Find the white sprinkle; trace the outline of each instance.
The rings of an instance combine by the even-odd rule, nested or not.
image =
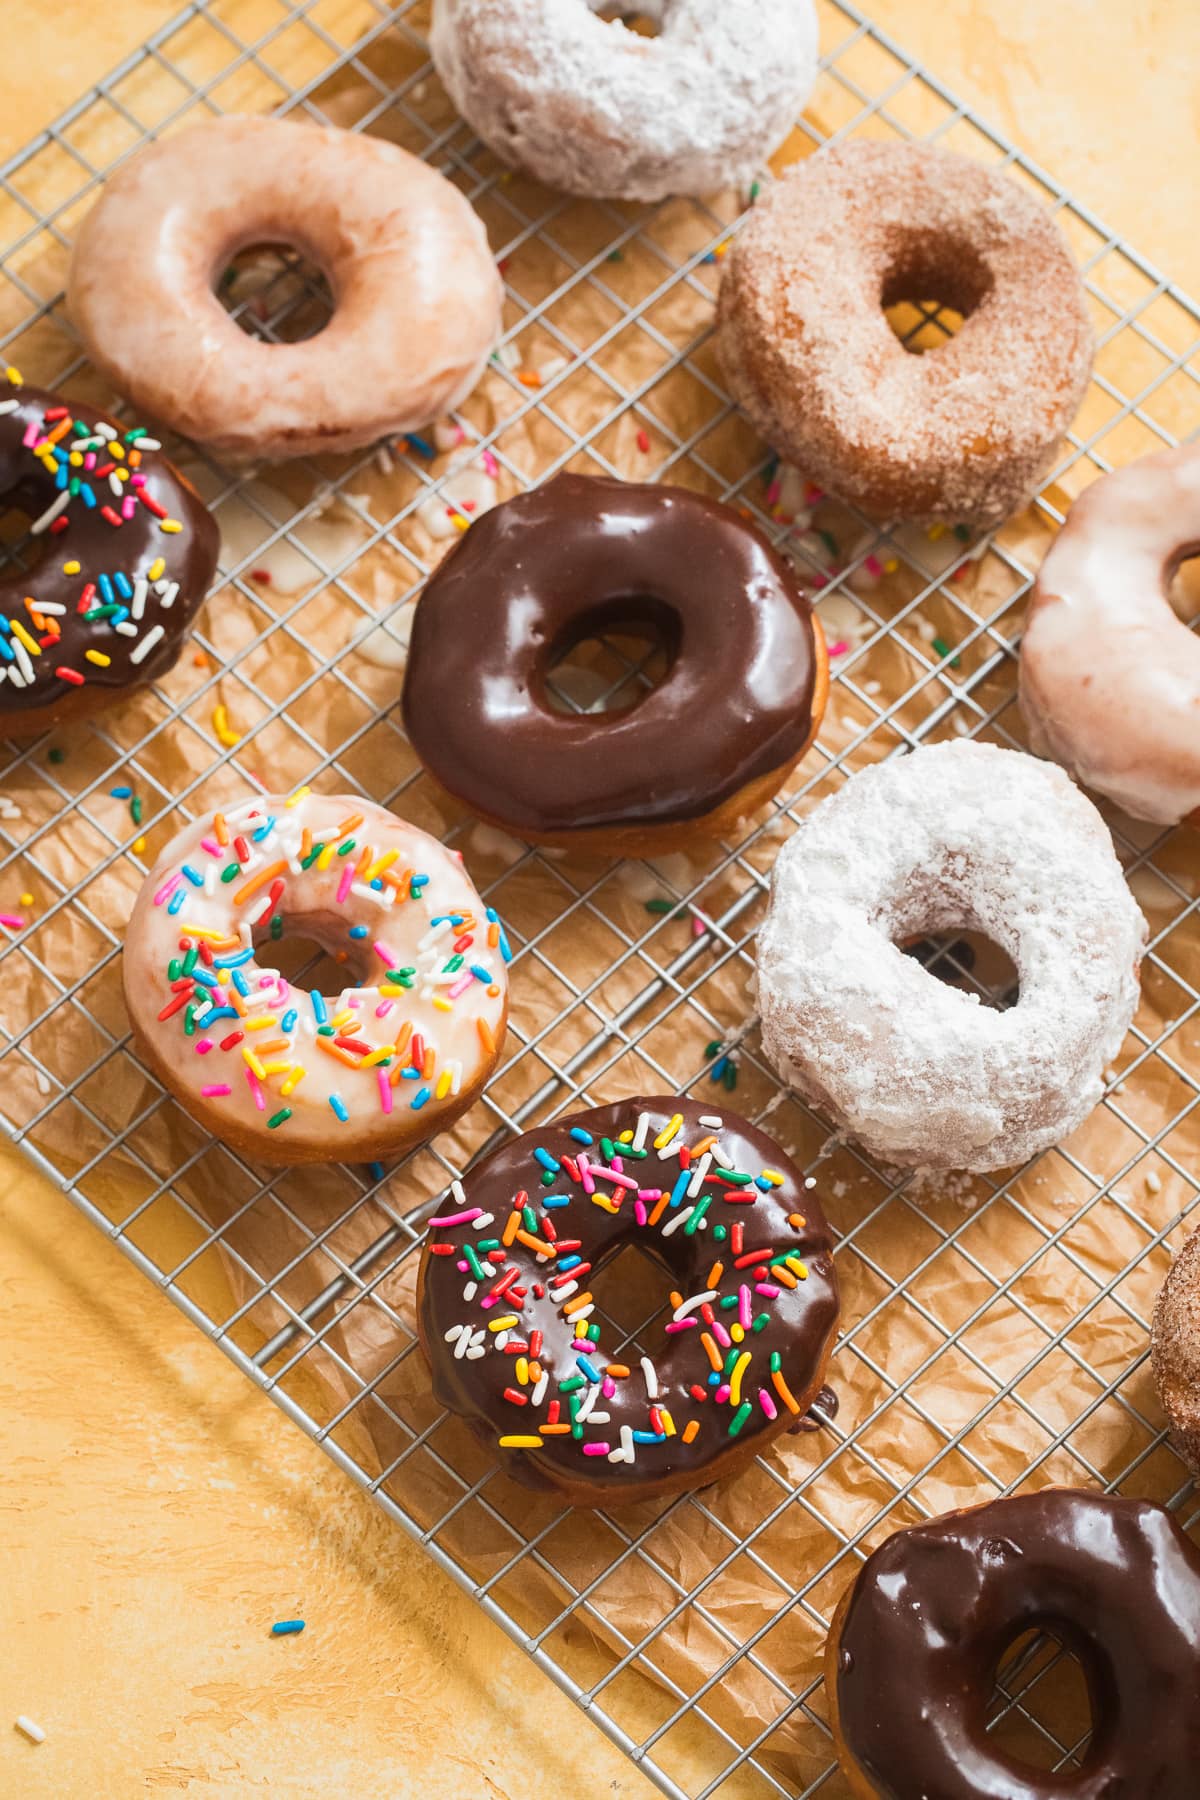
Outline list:
[[[24,1715],[19,1715],[15,1722],[16,1728],[35,1744],[39,1744],[45,1741],[45,1731],[36,1723]]]
[[[620,1429],[620,1447],[609,1452],[607,1460],[611,1463],[632,1463],[635,1459],[635,1451],[632,1434],[632,1427],[623,1424]]]
[[[571,1316],[572,1324],[576,1321],[586,1321],[595,1311],[595,1303],[588,1303],[588,1304],[575,1310]]]
[[[643,1112],[639,1116],[637,1125],[632,1142],[632,1147],[639,1150],[644,1148],[646,1138],[651,1121],[649,1114]]]
[[[30,527],[31,535],[36,535],[44,531],[67,506],[70,499],[69,490],[64,490]]]
[[[148,582],[145,577],[140,576],[135,579],[131,607],[131,616],[133,620],[139,621],[144,617],[145,604],[148,591]]]
[[[477,1348],[483,1355],[485,1334],[482,1328],[474,1332],[467,1326],[461,1332],[455,1347],[455,1359],[460,1359],[472,1349]]]
[[[1147,1190],[1152,1194],[1158,1194],[1162,1188],[1162,1182],[1160,1177],[1157,1172],[1152,1170],[1145,1176],[1145,1185]]]
[[[13,638],[10,642],[16,658],[16,664],[22,676],[24,683],[32,682],[34,675],[33,667],[26,649],[19,639]]]
[[[815,1177],[810,1176],[805,1178],[804,1184],[805,1190],[810,1190],[815,1188],[817,1184]]]
[[[108,442],[116,438],[118,434],[115,428],[103,421],[97,421],[93,427],[94,434]]]
[[[594,1384],[589,1386],[588,1390],[580,1406],[575,1418],[575,1423],[581,1423],[589,1418],[600,1396],[601,1389],[599,1384]]]
[[[464,1188],[460,1179],[453,1179],[450,1184],[450,1192],[459,1207],[466,1207],[466,1197]]]
[[[644,1377],[648,1400],[652,1401],[657,1400],[659,1393],[659,1386],[656,1371],[652,1362],[648,1357],[642,1356],[641,1361],[641,1366]]]
[[[38,601],[36,605],[36,610],[39,614],[47,616],[64,616],[67,610],[64,605]]]
[[[456,1324],[444,1333],[444,1341],[449,1342],[454,1342],[466,1328],[463,1324]]]
[[[17,399],[11,399],[0,403],[0,414],[7,414],[17,409],[20,403]]]
[[[709,1289],[690,1297],[681,1304],[675,1311],[673,1315],[673,1321],[677,1322],[687,1316],[695,1309],[716,1298],[717,1290]]]
[[[706,1151],[701,1158],[695,1169],[687,1190],[688,1197],[694,1199],[698,1197],[709,1168],[713,1160],[711,1152]]]
[[[114,469],[108,477],[108,483],[110,487],[110,491],[118,498],[122,497],[123,485],[119,479],[116,471]]]
[[[485,1348],[482,1344],[471,1348],[467,1353],[468,1360],[475,1360],[484,1356],[485,1352]]]
[[[454,929],[449,919],[445,919],[429,930],[418,941],[417,950],[424,950],[435,944],[449,932]]]
[[[476,1235],[494,1221],[494,1215],[489,1212],[485,1212],[472,1222],[472,1230]],[[456,1187],[458,1191],[455,1195],[456,1200],[460,1200],[465,1203],[465,1195],[459,1182],[452,1184],[452,1193]]]
[[[179,582],[171,581],[167,585],[160,598],[160,606],[162,610],[170,610],[179,592]]]
[[[578,1281],[573,1281],[560,1288],[556,1288],[555,1293],[556,1302],[560,1305],[573,1296],[579,1289]]]
[[[474,1281],[468,1281],[465,1285],[463,1292],[463,1298],[465,1302],[470,1303],[475,1299],[478,1289],[478,1284]]]
[[[499,1351],[503,1351],[511,1336],[511,1330],[505,1330],[495,1335],[493,1346],[494,1350]]]
[[[670,1235],[689,1219],[695,1208],[689,1207],[676,1213],[662,1229],[661,1235],[665,1237]]]
[[[721,1116],[715,1115],[700,1115],[698,1118],[698,1123],[703,1126],[713,1129],[721,1129],[723,1125],[723,1120]]]
[[[160,625],[155,625],[140,641],[130,653],[130,663],[135,664],[140,664],[155,646],[165,635],[164,628]]]
[[[138,634],[137,626],[128,621],[120,621],[115,623],[114,629],[118,633],[124,636],[131,637],[136,637]]]
[[[550,1379],[548,1371],[543,1371],[531,1395],[531,1403],[535,1406],[541,1405],[546,1395]]]
[[[135,447],[140,451],[150,451],[162,449],[161,441],[148,436],[144,436],[136,440]]]

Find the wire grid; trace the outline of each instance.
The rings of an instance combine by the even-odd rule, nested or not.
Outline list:
[[[736,201],[640,208],[570,201],[505,172],[454,117],[426,61],[427,6],[360,0],[197,0],[0,172],[3,345],[28,378],[105,399],[63,316],[61,288],[70,237],[106,172],[154,134],[207,112],[276,109],[391,136],[442,168],[481,211],[507,279],[506,339],[482,387],[457,416],[462,446],[432,458],[417,445],[293,466],[265,481],[176,446],[224,525],[223,586],[195,634],[203,654],[92,725],[15,752],[0,791],[0,893],[34,890],[36,915],[5,949],[3,1107],[10,1134],[93,1221],[444,1567],[669,1796],[840,1795],[820,1680],[820,1650],[835,1600],[864,1556],[897,1525],[1024,1486],[1068,1480],[1164,1499],[1196,1535],[1197,1496],[1164,1436],[1145,1364],[1148,1309],[1194,1207],[1200,965],[1195,859],[1187,838],[1112,818],[1119,851],[1153,928],[1141,1011],[1094,1120],[1030,1169],[924,1193],[835,1141],[762,1062],[744,994],[767,872],[790,823],[864,763],[956,733],[1022,746],[1012,675],[1022,601],[1042,542],[1094,474],[1200,427],[1198,308],[842,0],[821,4],[823,75],[789,152],[849,134],[930,137],[1011,171],[1056,211],[1084,271],[1100,343],[1092,391],[1035,512],[984,540],[875,529],[827,499],[793,522],[770,503],[772,466],[721,390],[710,343],[716,257],[738,215]],[[661,1506],[577,1517],[511,1486],[429,1399],[410,1307],[422,1223],[448,1180],[488,1143],[567,1107],[649,1087],[710,1094],[737,1071],[736,1103],[815,1174],[836,1232],[846,1311],[832,1377],[844,1405],[732,1483]],[[361,652],[384,618],[396,634],[438,551],[429,524],[485,449],[510,493],[564,468],[685,482],[746,507],[800,565],[840,650],[822,741],[765,819],[712,850],[620,867],[529,850],[442,811],[403,740],[394,704],[399,677]],[[457,844],[517,944],[508,1057],[483,1100],[459,1126],[393,1169],[264,1172],[206,1140],[135,1062],[119,996],[120,929],[131,894],[167,833],[224,797],[252,792],[266,767],[274,784],[361,789]],[[1062,1652],[1045,1639],[1018,1647],[1000,1674],[992,1716],[1006,1743],[1048,1766],[1075,1767],[1087,1733]],[[319,326],[328,293],[288,257],[226,300],[261,335],[299,336]],[[647,673],[637,645],[602,644],[562,703],[594,706]],[[960,939],[920,947],[941,970],[1001,1003],[1012,977]],[[919,345],[952,326],[930,301],[897,324]],[[147,809],[139,828],[108,789],[131,784]],[[226,743],[212,715],[220,702],[242,737]],[[284,558],[293,586],[260,578]]]

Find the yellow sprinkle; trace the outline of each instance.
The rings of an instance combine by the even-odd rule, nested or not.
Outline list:
[[[83,464],[83,454],[77,451],[72,451],[69,455],[68,460],[71,467],[81,467]],[[76,565],[76,573],[78,570],[78,565]]]
[[[734,1367],[730,1381],[729,1403],[733,1408],[741,1405],[741,1384],[743,1375],[751,1360],[752,1355],[751,1351],[745,1351],[739,1357]]]
[[[683,1120],[681,1114],[677,1113],[672,1118],[667,1125],[653,1140],[654,1148],[663,1149],[672,1141],[682,1127]]]
[[[323,871],[328,868],[333,857],[337,851],[337,843],[334,839],[324,846],[316,860],[315,867],[318,871]]]
[[[31,906],[34,902],[34,897],[32,893],[26,892],[20,895],[19,902],[23,906]]]
[[[19,620],[13,618],[11,625],[13,633],[29,652],[32,655],[41,655],[41,647],[26,630]]]
[[[735,1344],[743,1341],[745,1333],[744,1329],[740,1323],[736,1322],[730,1326],[730,1335],[732,1340]]]
[[[938,541],[945,534],[946,528],[945,524],[941,522],[937,522],[928,528],[927,536],[930,541]]]
[[[76,560],[67,562],[63,566],[63,573],[67,575],[76,575],[80,573],[81,569],[81,564]]]
[[[165,560],[160,556],[154,560],[147,572],[147,578],[152,581],[159,579],[165,572]]]
[[[214,730],[219,742],[226,747],[232,747],[241,741],[241,734],[234,731],[229,724],[227,710],[224,705],[219,705],[214,708],[212,719]]]
[[[797,1257],[793,1255],[786,1259],[788,1267],[802,1280],[806,1280],[808,1276],[807,1266]]]
[[[783,1184],[784,1176],[779,1172],[772,1169],[763,1168],[761,1171],[762,1178],[768,1181],[774,1186],[779,1186]]]
[[[634,1134],[632,1129],[628,1128],[620,1133],[618,1140],[623,1143],[631,1143]]]
[[[432,1001],[432,1005],[439,1010],[448,1013],[454,1011],[452,1003],[440,997],[435,996]]]
[[[343,1008],[329,1021],[334,1028],[339,1030],[354,1019],[356,1015],[353,1009]]]
[[[164,533],[169,534],[178,533],[182,531],[182,526],[181,522],[171,519],[167,519],[159,522],[159,530]]]
[[[19,387],[23,385],[23,378],[17,369],[10,364],[6,366],[6,375],[10,385]]]
[[[383,1063],[395,1054],[395,1044],[381,1046],[364,1056],[359,1066],[363,1068],[371,1068]]]
[[[456,531],[463,535],[470,527],[470,520],[456,511],[451,514],[451,521]]]
[[[493,1332],[497,1332],[513,1328],[520,1323],[519,1316],[510,1314],[489,1322],[488,1329]]]
[[[539,1436],[516,1435],[501,1436],[498,1440],[500,1447],[511,1448],[542,1448],[544,1440]]]
[[[124,448],[119,442],[111,441],[108,447],[110,455],[116,460],[123,461],[126,453]]]
[[[669,1437],[676,1435],[676,1428],[671,1414],[666,1408],[660,1408],[660,1415],[666,1435]]]
[[[272,1062],[263,1065],[263,1074],[267,1077],[278,1074],[287,1074],[295,1066],[288,1062]],[[291,1092],[290,1088],[280,1090]]]
[[[109,667],[112,663],[109,655],[90,647],[85,653],[85,659],[99,667]]]
[[[713,253],[715,258],[719,260],[726,255],[730,246],[728,242],[725,242],[716,247]]]
[[[292,1071],[283,1082],[280,1089],[281,1095],[288,1096],[305,1076],[307,1072],[302,1065],[293,1065]]]
[[[453,1076],[451,1070],[445,1070],[438,1081],[435,1092],[435,1098],[441,1100],[445,1098],[449,1092],[453,1081]]]
[[[182,922],[179,927],[180,933],[213,941],[224,941],[227,936],[226,932],[204,927],[187,922]]]
[[[377,858],[368,868],[363,879],[368,884],[379,876],[398,859],[400,852],[396,849],[392,849]]]
[[[519,1356],[515,1363],[515,1372],[519,1385],[528,1385],[529,1379],[529,1364],[527,1356]]]
[[[285,802],[285,807],[292,808],[299,804],[311,791],[310,786],[305,785],[296,790]]]
[[[257,1015],[244,1021],[245,1030],[253,1031],[276,1026],[278,1022],[276,1015],[265,1014],[267,1015]]]
[[[403,987],[397,984],[384,982],[380,984],[380,992],[383,997],[395,997],[403,995],[406,991]]]
[[[242,1049],[243,1058],[252,1071],[261,1081],[265,1076],[265,1070],[263,1065],[252,1049],[248,1045],[244,1045]]]
[[[895,558],[890,558],[884,564],[884,570],[886,574],[893,574],[899,569],[899,561]]]
[[[147,845],[147,840],[143,835],[135,840],[133,847],[134,854],[141,855],[145,852]]]

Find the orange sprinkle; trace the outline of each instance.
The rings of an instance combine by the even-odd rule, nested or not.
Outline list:
[[[219,845],[223,847],[229,844],[229,834],[227,825],[224,815],[219,812],[214,815],[214,831]]]
[[[521,1216],[519,1211],[511,1212],[503,1230],[501,1242],[504,1247],[509,1247],[513,1242],[517,1233],[521,1226]]]
[[[285,874],[288,869],[287,859],[279,859],[253,876],[236,891],[233,897],[235,905],[241,905],[247,898],[280,875]]]
[[[665,1189],[648,1217],[648,1225],[652,1227],[658,1223],[670,1202],[670,1191]]]
[[[671,1290],[669,1297],[670,1303],[673,1310],[678,1309],[683,1303],[683,1296],[677,1291]]]
[[[613,1363],[606,1366],[605,1373],[614,1379],[625,1379],[629,1377],[631,1372],[629,1366],[619,1363]]]
[[[718,1286],[723,1273],[723,1263],[718,1260],[713,1265],[706,1279],[705,1286],[711,1290]]]
[[[772,1279],[779,1282],[786,1287],[794,1289],[798,1284],[797,1278],[786,1269],[777,1264],[772,1266],[771,1273]]]
[[[359,827],[363,822],[363,815],[353,815],[344,821],[338,828],[335,834],[335,840],[340,839]]]
[[[777,1370],[772,1372],[772,1382],[784,1403],[793,1414],[799,1414],[801,1409],[787,1385],[781,1371]]]
[[[520,1228],[514,1235],[516,1240],[524,1244],[539,1254],[547,1255],[553,1257],[557,1255],[557,1249],[546,1241]]]
[[[430,1046],[426,1051],[422,1066],[422,1076],[427,1082],[432,1076],[436,1067],[437,1057],[434,1049]]]
[[[311,854],[312,848],[312,843],[311,830],[307,825],[302,828],[301,849],[301,859],[307,858]]]
[[[804,1229],[806,1225],[806,1218],[798,1213],[793,1213],[788,1216],[788,1223],[795,1231],[800,1231]]]
[[[568,1424],[562,1423],[558,1424],[544,1424],[538,1428],[542,1436],[570,1434],[571,1426]]]
[[[701,1332],[701,1341],[714,1371],[720,1372],[723,1366],[723,1362],[714,1340],[708,1332]]]
[[[693,1419],[686,1426],[682,1434],[682,1443],[689,1444],[694,1441],[699,1432],[700,1427],[698,1421]]]
[[[523,370],[518,372],[518,379],[521,384],[529,388],[536,389],[542,387],[542,377],[534,370]]]
[[[489,1055],[494,1054],[496,1046],[494,1036],[486,1020],[481,1015],[476,1022],[478,1035],[485,1053]]]
[[[326,1054],[337,1060],[345,1066],[354,1069],[359,1068],[359,1059],[347,1051],[339,1047],[327,1038],[317,1037],[315,1041],[318,1047]]]
[[[711,1134],[690,1148],[693,1161],[701,1156],[718,1142],[716,1134]]]
[[[572,1297],[561,1309],[564,1314],[569,1316],[582,1308],[591,1302],[593,1297],[590,1291]]]

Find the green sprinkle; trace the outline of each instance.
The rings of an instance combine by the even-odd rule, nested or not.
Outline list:
[[[714,1242],[721,1243],[725,1242],[727,1237],[727,1229],[724,1224],[719,1224],[714,1228],[713,1235]]]
[[[613,1144],[612,1140],[607,1137],[602,1137],[600,1141],[601,1152],[605,1162],[610,1163],[614,1160],[618,1153]]]
[[[183,966],[179,957],[174,957],[169,961],[167,973],[169,981],[174,981],[181,978],[183,970]]]
[[[718,1178],[732,1185],[740,1187],[750,1185],[754,1179],[750,1174],[731,1170],[716,1166],[714,1172]]]
[[[750,189],[749,197],[751,204],[757,199],[761,191],[761,183],[755,180]]]
[[[942,659],[949,658],[951,667],[956,669],[962,666],[960,659],[952,655],[951,647],[941,637],[935,637],[932,641],[932,647]]]
[[[953,527],[953,533],[955,537],[961,541],[968,541],[971,535],[968,527],[964,524],[959,523]]]
[[[731,1296],[725,1296],[719,1301],[719,1305],[722,1310],[730,1310],[739,1306],[739,1296],[735,1294]]]
[[[279,940],[283,934],[284,923],[282,914],[275,913],[272,917],[270,924],[270,936],[272,940]]]
[[[645,901],[645,910],[652,914],[665,916],[674,914],[679,910],[676,903],[666,899],[656,898]]]
[[[350,853],[355,847],[355,841],[352,837],[337,848],[337,856],[344,856]]]
[[[199,947],[193,946],[187,953],[183,960],[181,973],[185,976],[190,976],[199,958]]]
[[[737,1085],[738,1075],[736,1066],[731,1060],[727,1062],[722,1074],[722,1084],[726,1089],[731,1091],[735,1089]]]
[[[134,794],[129,803],[129,808],[132,821],[135,826],[140,826],[143,815],[143,802],[140,796]]]
[[[756,1316],[752,1322],[751,1330],[756,1333],[760,1332],[770,1323],[770,1315],[765,1313]]]
[[[65,752],[60,748],[51,748],[48,753],[48,761],[52,764],[61,764],[65,758]]]
[[[238,877],[241,871],[239,863],[233,862],[222,871],[220,878],[223,884],[229,884]]]
[[[190,1036],[195,1035],[196,1027],[195,1022],[196,1008],[194,1003],[189,1003],[185,1009],[184,1022],[185,1035]]]
[[[735,1345],[728,1352],[724,1364],[722,1374],[727,1381],[730,1376],[741,1354],[739,1346]]]
[[[134,443],[138,439],[147,435],[147,428],[144,426],[138,426],[131,429],[125,433],[125,439],[126,443]]]
[[[733,1418],[728,1429],[728,1434],[732,1437],[737,1435],[744,1426],[752,1411],[752,1407],[750,1401],[743,1401]]]
[[[490,1238],[477,1241],[476,1250],[485,1252],[502,1247],[500,1238]]]
[[[713,1040],[706,1045],[704,1055],[706,1060],[713,1058],[721,1050],[721,1043],[717,1040]]]
[[[694,1236],[698,1227],[711,1206],[713,1196],[705,1193],[697,1203],[684,1227],[684,1236]]]
[[[283,1107],[277,1112],[267,1121],[268,1129],[274,1129],[281,1125],[292,1116],[292,1109],[289,1107]]]
[[[457,954],[450,959],[444,966],[442,973],[455,973],[463,966],[464,958],[462,954]]]
[[[487,1273],[481,1264],[472,1246],[467,1243],[464,1247],[464,1255],[471,1269],[472,1274],[477,1281],[481,1282],[487,1279]]]
[[[839,548],[837,540],[831,532],[825,529],[818,529],[817,534],[831,555],[835,557],[839,555]]]
[[[336,1036],[335,1028],[328,1024],[318,1027],[316,1034],[325,1037],[332,1037]]]
[[[536,1233],[538,1221],[534,1209],[529,1205],[525,1205],[522,1209],[521,1217],[526,1230],[531,1233]]]
[[[773,1374],[781,1370],[781,1354],[777,1351],[773,1351],[770,1356],[770,1369]]]
[[[581,1375],[574,1375],[559,1383],[560,1392],[570,1394],[584,1385],[585,1378]]]
[[[606,260],[611,263],[618,263],[624,260],[621,250],[613,250],[608,255]]]
[[[314,863],[325,847],[324,844],[314,844],[307,856],[301,859],[301,867],[306,870]]]

